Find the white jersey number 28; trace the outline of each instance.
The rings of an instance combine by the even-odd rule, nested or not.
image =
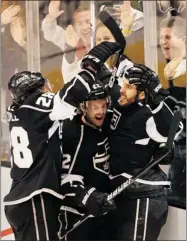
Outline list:
[[[28,168],[32,165],[33,161],[32,153],[30,149],[28,148],[29,142],[28,135],[26,131],[21,127],[13,127],[10,133],[11,140],[12,152],[14,163],[20,168]]]

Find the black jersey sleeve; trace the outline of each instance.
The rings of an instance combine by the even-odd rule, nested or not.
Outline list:
[[[12,121],[11,116],[14,115],[19,119],[19,125],[25,127],[29,130],[34,128],[35,131],[44,132],[46,132],[54,122],[55,121],[51,120],[49,116],[53,109],[54,101],[54,96],[56,95],[50,92],[42,93],[37,92],[32,94],[23,102],[23,103],[20,107],[16,107],[14,104],[9,107],[8,106],[7,113],[9,117],[10,115],[9,121]]]
[[[142,108],[140,108],[138,113],[137,114],[136,118],[137,118],[139,124],[139,128],[141,127],[143,128],[144,126],[146,134],[150,138],[148,138],[157,143],[165,143],[167,140],[167,136],[164,136],[158,131],[154,116],[153,116],[152,112],[150,108],[146,106],[142,106]]]
[[[174,114],[170,108],[166,103],[167,102],[163,101],[158,104],[160,105],[158,105],[152,109],[152,113],[154,118],[157,129],[160,134],[165,137],[168,137],[169,132],[170,128],[170,123],[171,125],[172,119]],[[183,124],[184,123],[180,122],[176,133],[175,136],[174,140],[177,140],[179,136],[183,130]]]
[[[90,200],[92,204],[93,203],[98,201],[95,195],[98,195],[98,192],[108,192],[109,182],[108,176],[109,170],[109,166],[108,161],[110,157],[109,154],[109,143],[107,138],[104,133],[100,131],[84,125],[81,120],[81,115],[77,115],[71,120],[65,120],[63,127],[63,156],[62,165],[61,188],[61,192],[65,198],[63,202],[64,206],[68,206],[77,210],[85,210],[89,209]]]
[[[90,91],[90,87],[94,82],[95,81],[94,76],[90,72],[86,70],[82,70],[69,82],[55,95],[54,100],[54,104],[53,109],[50,115],[51,120],[56,120],[60,119],[63,120],[67,118],[71,118],[75,115],[80,103],[84,101],[85,97]]]

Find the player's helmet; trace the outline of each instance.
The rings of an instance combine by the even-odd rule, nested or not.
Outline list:
[[[104,85],[101,81],[95,81],[93,85],[91,86],[91,90],[87,96],[86,95],[85,101],[90,101],[102,99],[108,98],[108,93]]]
[[[13,75],[8,83],[8,87],[13,97],[13,101],[18,104],[22,103],[25,98],[31,93],[38,90],[45,84],[46,80],[42,75],[42,74],[38,72],[22,71],[24,72],[15,73],[17,74]]]

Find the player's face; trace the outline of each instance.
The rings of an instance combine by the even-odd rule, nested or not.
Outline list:
[[[73,17],[74,25],[74,27],[79,37],[83,40],[84,44],[85,44],[89,45],[90,43],[91,32],[90,17],[90,11],[84,11],[76,13],[75,13]]]
[[[87,103],[87,114],[89,118],[93,125],[97,127],[101,127],[102,126],[106,115],[107,109],[107,100],[105,99],[99,99],[101,100],[89,101]]]
[[[118,101],[118,102],[120,106],[126,106],[135,102],[138,91],[137,93],[137,87],[133,84],[129,84],[129,82],[126,78],[124,81],[124,83],[120,91],[120,97]]]
[[[180,57],[181,52],[182,52],[185,47],[185,43],[184,38],[178,38],[173,31],[172,28],[161,28],[160,31],[160,43],[161,49],[165,58],[171,60],[174,58]]]
[[[104,26],[102,26],[98,28],[96,32],[96,45],[97,45],[104,41],[113,42],[115,42],[115,40],[112,34],[109,30],[109,29]]]

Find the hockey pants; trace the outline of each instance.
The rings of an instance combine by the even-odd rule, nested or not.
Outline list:
[[[109,233],[109,229],[108,222],[110,222],[108,219],[108,214],[102,216],[90,218],[67,235],[61,240],[76,241],[106,241],[110,240]],[[73,212],[65,211],[61,210],[59,217],[60,224],[60,228],[59,233],[60,233],[62,237],[65,233],[65,229],[71,229],[74,223],[81,219],[81,218],[82,217],[72,213]]]
[[[37,195],[25,202],[15,205],[10,205],[5,207],[5,212],[7,219],[11,226],[14,232],[15,240],[27,241],[28,240],[45,240],[43,241],[50,240],[58,240],[57,234],[59,226],[58,221],[58,216],[60,204],[58,199],[51,195],[42,193],[42,194]]]
[[[158,238],[160,231],[162,227],[165,223],[167,218],[168,210],[167,195],[157,197],[153,198],[148,198],[132,199],[124,198],[120,196],[116,200],[117,210],[111,213],[111,217],[110,220],[114,222],[110,224],[111,228],[110,230],[111,234],[110,240],[121,240],[128,241],[139,240],[154,241]]]

